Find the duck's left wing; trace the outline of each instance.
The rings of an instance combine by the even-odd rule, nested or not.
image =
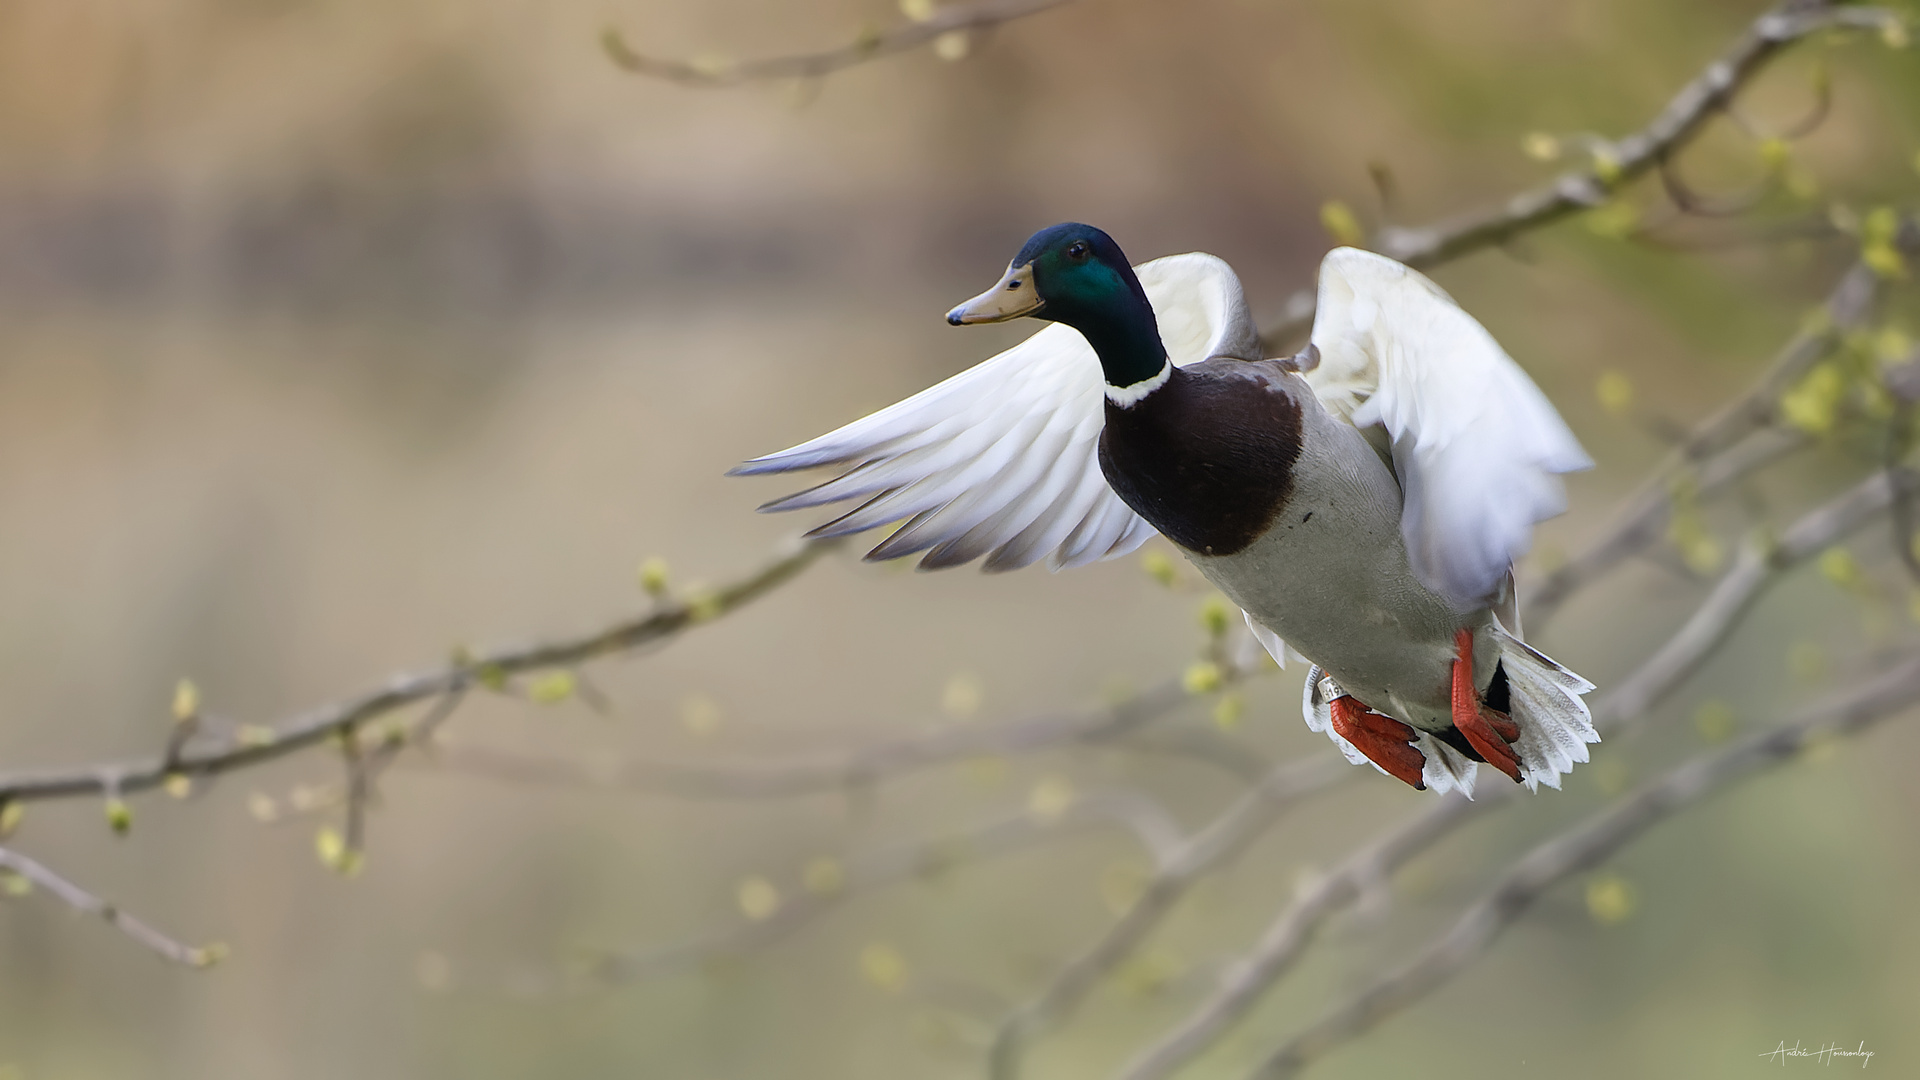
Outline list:
[[[1007,350],[912,397],[809,442],[747,462],[732,471],[737,475],[786,472],[821,466],[843,467],[841,475],[805,491],[765,504],[763,511],[786,511],[860,499],[856,508],[808,533],[820,537],[847,535],[897,522],[903,524],[866,556],[878,560],[926,552],[919,565],[926,570],[957,566],[983,556],[988,571],[1011,570],[1047,558],[1056,569],[1123,555],[1153,536],[1153,530],[1110,490],[1096,460],[1097,441],[1104,422],[1104,382],[1097,356],[1077,330],[1054,324]],[[1219,355],[1259,360],[1258,337],[1235,274],[1217,257],[1195,253],[1158,259],[1136,268],[1174,363],[1185,365]]]
[[[1322,264],[1312,340],[1320,355],[1319,366],[1305,375],[1325,406],[1363,430],[1379,424],[1390,441],[1394,467],[1403,489],[1402,530],[1414,573],[1423,584],[1465,608],[1493,602],[1513,560],[1528,549],[1532,526],[1566,508],[1557,474],[1589,468],[1592,463],[1545,396],[1482,326],[1425,276],[1395,260],[1343,247],[1328,254]]]

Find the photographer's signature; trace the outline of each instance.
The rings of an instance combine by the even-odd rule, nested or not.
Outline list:
[[[1782,1041],[1776,1049],[1758,1055],[1765,1059],[1773,1059],[1784,1066],[1789,1058],[1814,1058],[1824,1065],[1832,1065],[1835,1058],[1859,1058],[1862,1069],[1868,1065],[1875,1053],[1865,1049],[1863,1041],[1856,1048],[1848,1049],[1836,1044],[1828,1044],[1819,1048],[1803,1048],[1798,1040],[1791,1048]]]

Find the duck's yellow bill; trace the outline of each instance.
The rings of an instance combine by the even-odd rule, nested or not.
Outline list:
[[[1000,281],[985,292],[950,311],[946,320],[953,325],[1001,322],[1038,312],[1045,304],[1037,294],[1032,264],[1018,267],[1010,267]]]

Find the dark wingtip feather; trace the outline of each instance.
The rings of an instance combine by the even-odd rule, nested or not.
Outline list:
[[[916,531],[918,527],[939,512],[944,507],[934,507],[916,514],[902,522],[882,541],[866,554],[865,561],[880,562],[917,554],[937,544],[937,539],[920,536]]]
[[[730,477],[761,475],[782,472],[793,471],[795,467],[779,460],[776,454],[765,457],[750,459],[731,468],[724,474]]]
[[[899,488],[889,488],[875,492],[871,488],[864,492],[854,491],[823,497],[819,494],[822,490],[845,481],[862,471],[870,462],[838,476],[793,493],[770,500],[757,508],[758,512],[780,512],[798,509],[806,509],[859,498],[864,501],[849,514],[863,509],[877,499],[893,493]]]
[[[880,563],[894,560],[910,554],[912,552],[894,552],[886,550],[886,544],[883,542],[868,551],[861,557],[863,562],[874,563]]]
[[[1044,553],[1033,553],[1014,556],[1003,555],[1003,549],[989,556],[981,565],[981,572],[987,574],[1001,574],[1019,570],[1036,562]]]
[[[964,565],[982,556],[985,552],[979,549],[977,545],[963,543],[965,536],[934,545],[917,565],[917,569],[929,571],[948,569]]]
[[[804,539],[817,540],[836,539],[866,531],[872,526],[849,527],[842,524],[840,518],[816,527],[803,534]]]
[[[847,521],[889,493],[883,492],[836,518],[820,525],[804,534],[807,539],[828,539],[847,536],[866,531],[880,526],[874,525],[847,525]]]
[[[803,453],[797,447],[744,461],[727,471],[729,476],[743,476],[794,472],[823,467],[842,465],[859,457],[859,453],[843,447],[836,450],[817,450]]]

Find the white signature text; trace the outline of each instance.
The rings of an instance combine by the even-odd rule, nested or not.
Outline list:
[[[1864,1049],[1864,1042],[1859,1043],[1855,1049],[1848,1049],[1832,1043],[1818,1048],[1803,1048],[1798,1039],[1794,1046],[1787,1047],[1783,1040],[1775,1050],[1762,1053],[1759,1057],[1775,1060],[1784,1066],[1788,1058],[1814,1058],[1824,1065],[1832,1065],[1835,1058],[1859,1058],[1862,1069],[1868,1066],[1875,1052]]]

